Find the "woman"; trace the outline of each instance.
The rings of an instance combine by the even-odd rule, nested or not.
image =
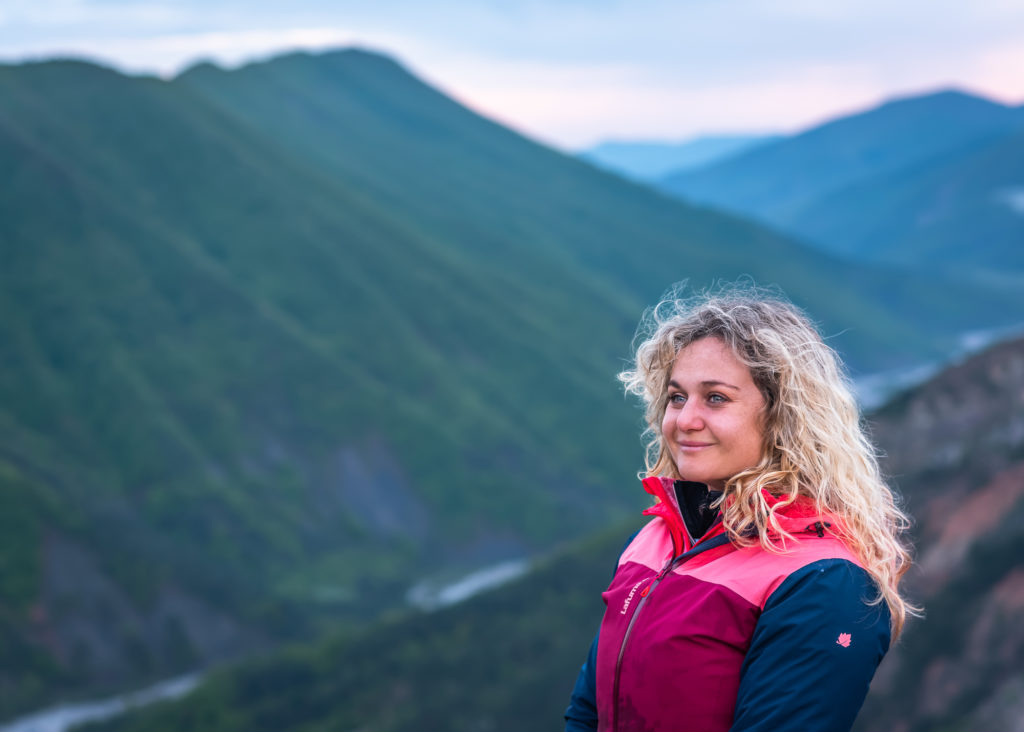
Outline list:
[[[728,293],[688,302],[669,298],[647,314],[647,338],[638,346],[634,367],[620,375],[627,391],[644,398],[649,438],[645,489],[657,502],[644,513],[654,517],[626,546],[604,599],[608,608],[566,712],[567,730],[814,730],[849,730],[862,703],[875,669],[912,610],[897,587],[911,560],[900,536],[908,524],[880,476],[874,451],[861,428],[855,401],[835,355],[800,311],[779,299]]]

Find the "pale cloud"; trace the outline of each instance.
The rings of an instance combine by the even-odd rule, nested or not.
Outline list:
[[[229,67],[292,50],[324,50],[345,46],[369,46],[380,50],[415,44],[403,36],[384,32],[370,32],[334,27],[267,28],[174,33],[146,36],[81,37],[58,44],[47,44],[48,51],[29,42],[21,48],[7,50],[6,56],[37,58],[48,55],[80,55],[130,71],[154,72],[165,77],[173,76],[187,66],[201,60],[208,60]]]
[[[1017,40],[998,47],[989,49],[981,53],[977,59],[974,68],[965,70],[965,83],[975,83],[980,91],[990,94],[1010,103],[1024,101],[1024,33]]]
[[[784,78],[740,80],[718,84],[673,85],[662,80],[645,78],[640,70],[624,66],[594,70],[586,67],[561,69],[542,78],[525,71],[523,77],[492,75],[482,84],[479,77],[459,80],[453,95],[468,101],[478,110],[528,134],[567,150],[588,146],[609,134],[603,130],[626,129],[639,138],[679,139],[703,133],[754,131],[797,131],[802,127],[879,103],[886,94],[869,67],[826,66],[810,67]]]
[[[6,0],[2,18],[5,24],[16,23],[46,28],[73,27],[86,25],[129,28],[165,26],[169,24],[181,22],[195,16],[187,9],[168,4],[127,2],[117,3],[98,3],[81,0]]]
[[[145,38],[128,38],[114,39],[105,44],[105,51],[114,59],[128,57],[140,59],[146,67],[153,68],[165,76],[171,76],[198,59],[214,61],[225,66],[234,66],[265,55],[269,49],[275,49],[275,53],[284,50],[319,50],[355,44],[361,36],[349,30],[334,28],[289,28],[272,30],[260,29],[171,34]]]
[[[400,0],[372,4],[345,0],[296,0],[286,5],[266,0],[222,0],[212,4],[186,0],[146,3],[93,0],[0,0],[0,55],[9,60],[60,54],[96,58],[126,70],[172,74],[202,58],[230,66],[289,50],[314,50],[353,45],[378,49],[394,56],[427,80],[477,110],[547,142],[571,149],[609,136],[675,139],[712,131],[792,130],[890,98],[956,84],[1014,104],[1024,101],[1024,0],[994,0],[971,4],[956,0],[729,0],[586,0],[439,0],[429,3]]]

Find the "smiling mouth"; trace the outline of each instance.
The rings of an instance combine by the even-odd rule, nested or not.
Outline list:
[[[712,446],[712,443],[692,443],[689,442],[685,443],[676,443],[680,448],[689,449],[694,449],[699,448],[708,447]]]

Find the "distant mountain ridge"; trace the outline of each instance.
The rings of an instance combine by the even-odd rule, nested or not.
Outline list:
[[[1020,128],[973,143],[940,158],[902,170],[898,173],[852,185],[818,201],[803,212],[797,224],[801,233],[813,240],[828,243],[829,249],[845,256],[953,271],[978,270],[999,274],[1024,273],[1024,209],[1020,171],[1024,169],[1024,123]]]
[[[803,133],[697,171],[668,175],[659,187],[686,200],[710,205],[751,217],[798,236],[822,249],[860,261],[883,261],[948,270],[1024,271],[1019,244],[1024,236],[1024,217],[1014,205],[1024,151],[1024,107],[1010,107],[955,90],[893,101],[870,110],[821,125]]]
[[[612,140],[606,141],[581,151],[578,155],[584,160],[639,181],[654,182],[668,175],[709,165],[759,146],[781,140],[781,135],[710,135],[698,137],[678,143],[647,141]]]
[[[0,717],[65,694],[113,688],[194,668],[343,624],[359,625],[400,605],[409,584],[436,570],[530,554],[609,523],[639,498],[622,489],[640,464],[636,419],[615,383],[639,314],[673,281],[689,277],[693,286],[745,276],[779,285],[818,319],[855,368],[884,368],[938,355],[959,331],[1005,321],[1024,301],[1024,293],[846,263],[746,221],[688,206],[531,142],[464,109],[382,55],[351,51],[293,54],[231,71],[201,65],[170,81],[123,75],[89,63],[66,61],[0,66],[0,158],[9,164],[0,189],[0,351],[9,355],[0,371],[0,522],[0,648]]]

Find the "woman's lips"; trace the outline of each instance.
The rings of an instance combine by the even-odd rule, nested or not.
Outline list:
[[[708,447],[714,443],[688,442],[681,442],[676,444],[683,449],[695,449],[699,448]]]

